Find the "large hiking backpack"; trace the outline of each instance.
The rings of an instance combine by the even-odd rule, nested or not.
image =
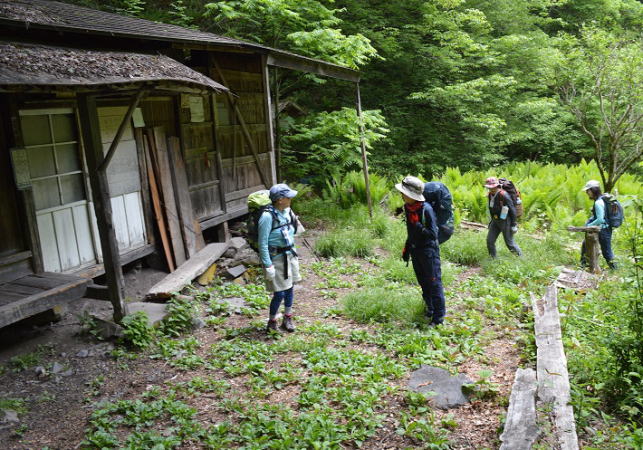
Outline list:
[[[611,228],[616,228],[620,227],[624,220],[624,211],[622,206],[615,196],[607,193],[602,196],[605,206],[605,219]]]
[[[504,190],[510,197],[513,203],[516,210],[516,217],[519,218],[523,215],[524,211],[520,192],[512,181],[505,178],[501,178],[498,180],[502,190]]]
[[[440,245],[445,242],[450,238],[454,231],[454,218],[452,200],[452,196],[448,188],[442,182],[429,182],[424,185],[423,195],[425,199],[432,207],[435,213],[437,219],[438,233],[438,241]]]
[[[248,210],[247,227],[247,239],[250,246],[256,251],[258,251],[258,236],[259,230],[258,223],[263,213],[267,211],[272,215],[273,221],[272,230],[292,224],[297,234],[298,220],[294,213],[290,209],[290,219],[288,223],[279,226],[279,221],[270,199],[268,190],[260,190],[249,195],[247,201]]]

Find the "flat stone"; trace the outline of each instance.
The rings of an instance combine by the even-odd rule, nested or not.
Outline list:
[[[61,364],[57,362],[54,362],[51,371],[51,373],[56,374],[62,373],[65,367]]]
[[[7,409],[8,410],[3,410],[3,417],[1,421],[0,422],[3,423],[19,423],[20,421],[17,412],[13,410]]]
[[[81,358],[85,358],[89,356],[90,354],[89,350],[83,349],[76,353],[76,357]]]
[[[240,314],[241,313],[241,309],[248,306],[244,299],[240,298],[236,297],[238,298],[227,298],[220,300],[223,302],[227,303],[232,311],[236,314]]]
[[[235,237],[230,240],[230,245],[237,250],[240,250],[245,248],[249,246],[247,242],[244,238],[240,237]]]
[[[451,376],[449,372],[443,369],[422,364],[421,368],[413,372],[409,381],[408,386],[412,391],[421,393],[434,392],[435,394],[431,397],[430,402],[433,406],[443,409],[454,408],[470,402],[464,394],[462,390],[462,385],[473,383],[464,375]]]
[[[140,311],[146,312],[148,319],[148,324],[153,327],[158,325],[168,314],[166,304],[155,303],[147,302],[133,302],[128,304],[130,314]]]
[[[229,267],[226,271],[227,276],[233,279],[237,278],[247,271],[247,268],[242,264],[241,264],[234,267]]]
[[[73,369],[69,369],[65,371],[60,373],[59,375],[63,377],[68,377],[74,374]]]

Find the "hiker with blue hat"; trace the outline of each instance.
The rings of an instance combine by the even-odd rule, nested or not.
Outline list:
[[[408,236],[402,254],[402,259],[408,263],[411,259],[417,280],[422,290],[422,296],[426,306],[426,315],[430,326],[437,326],[443,323],[446,314],[444,293],[441,277],[441,264],[438,240],[438,228],[436,215],[430,203],[426,201],[423,195],[424,183],[418,178],[411,176],[406,176],[402,182],[395,185],[396,189],[400,192],[405,203],[404,207]]]
[[[297,191],[292,189],[286,184],[276,184],[269,190],[269,196],[272,203],[260,216],[258,224],[258,243],[259,255],[263,265],[267,289],[273,293],[267,326],[267,331],[278,331],[277,322],[277,314],[283,300],[285,307],[285,311],[280,329],[292,333],[295,329],[292,316],[293,300],[293,284],[301,281],[298,258],[295,248],[294,239],[298,226],[298,219],[292,212],[290,207],[292,199],[297,195]]]

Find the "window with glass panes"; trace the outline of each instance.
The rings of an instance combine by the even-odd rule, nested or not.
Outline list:
[[[78,149],[79,145],[73,111],[68,110],[28,111],[20,111],[24,147],[26,148],[36,210],[40,211],[85,200],[86,196],[81,162]]]

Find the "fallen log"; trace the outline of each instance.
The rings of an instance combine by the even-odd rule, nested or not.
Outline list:
[[[161,299],[171,297],[173,293],[179,292],[184,287],[212,266],[213,263],[222,256],[229,246],[229,242],[224,243],[213,243],[209,244],[184,263],[149,290],[146,296],[147,299]]]
[[[540,299],[532,295],[534,318],[535,337],[537,349],[537,365],[538,395],[539,403],[551,405],[551,414],[555,436],[561,450],[575,450],[579,448],[575,426],[573,407],[569,404],[571,396],[567,363],[562,342],[562,335],[557,300],[557,288],[555,283],[548,287],[544,296]]]
[[[536,441],[539,435],[539,430],[536,421],[536,412],[535,399],[537,388],[536,372],[532,369],[525,369],[517,368],[515,378],[512,388],[509,407],[503,432],[500,437],[501,443],[500,450],[529,450]]]

